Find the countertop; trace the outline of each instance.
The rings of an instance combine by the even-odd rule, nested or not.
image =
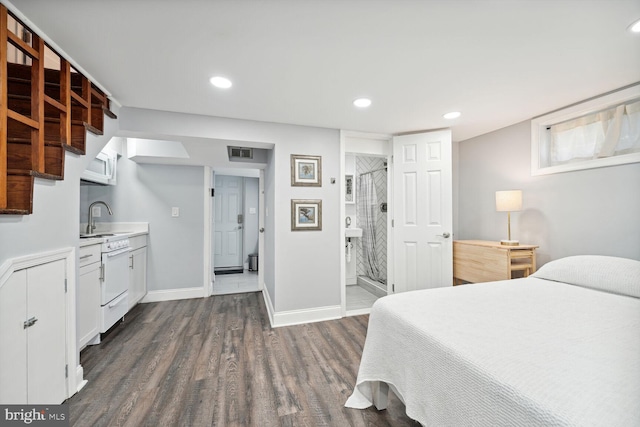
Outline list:
[[[96,223],[96,228],[93,234],[106,234],[125,235],[129,238],[142,235],[147,235],[149,232],[149,223]],[[103,243],[105,239],[104,237],[90,237],[88,238],[79,238],[79,247],[83,247]],[[80,234],[84,234],[86,230],[86,223],[80,225]]]

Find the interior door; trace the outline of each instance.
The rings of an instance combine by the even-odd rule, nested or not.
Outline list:
[[[215,175],[214,221],[215,225],[214,242],[214,270],[235,269],[243,269],[243,196],[243,177]]]
[[[66,272],[64,259],[52,262],[27,269],[27,305],[28,309],[27,318],[34,318],[38,320],[31,327],[27,328],[27,357],[28,373],[27,377],[28,403],[47,404],[60,404],[67,396],[65,368],[66,362],[66,305],[65,284]]]
[[[27,335],[24,326],[24,321],[28,319],[27,314],[27,269],[14,272],[0,289],[0,404],[23,404],[27,403],[28,392],[27,387]]]
[[[453,268],[452,253],[452,175],[451,130],[444,130],[393,137],[393,225],[394,275],[393,289],[397,292],[440,287],[452,285]]]

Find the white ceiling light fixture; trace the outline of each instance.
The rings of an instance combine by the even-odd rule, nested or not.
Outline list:
[[[628,28],[628,30],[632,33],[636,34],[640,34],[640,19],[632,23]]]
[[[370,99],[366,98],[359,98],[353,101],[354,106],[358,107],[359,108],[365,108],[370,106],[372,102]]]
[[[232,82],[228,79],[224,77],[220,76],[215,76],[210,78],[210,83],[214,86],[218,88],[225,89],[229,88],[232,86]]]
[[[443,115],[444,118],[447,119],[453,119],[457,118],[461,116],[461,113],[456,111],[452,112],[450,112]]]

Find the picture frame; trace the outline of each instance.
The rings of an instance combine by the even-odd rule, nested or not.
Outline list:
[[[313,186],[322,187],[322,161],[321,156],[300,155],[292,154],[291,157],[291,186]]]
[[[291,202],[291,231],[318,231],[322,230],[322,200],[292,199]]]
[[[350,174],[346,174],[348,175],[345,175],[345,203],[351,204],[355,204],[355,182],[354,175]]]

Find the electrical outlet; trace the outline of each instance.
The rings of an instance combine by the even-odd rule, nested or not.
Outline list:
[[[94,218],[101,217],[101,206],[96,206],[92,207],[92,215]]]
[[[179,217],[180,213],[180,211],[179,207],[172,207],[171,213],[172,217]]]

